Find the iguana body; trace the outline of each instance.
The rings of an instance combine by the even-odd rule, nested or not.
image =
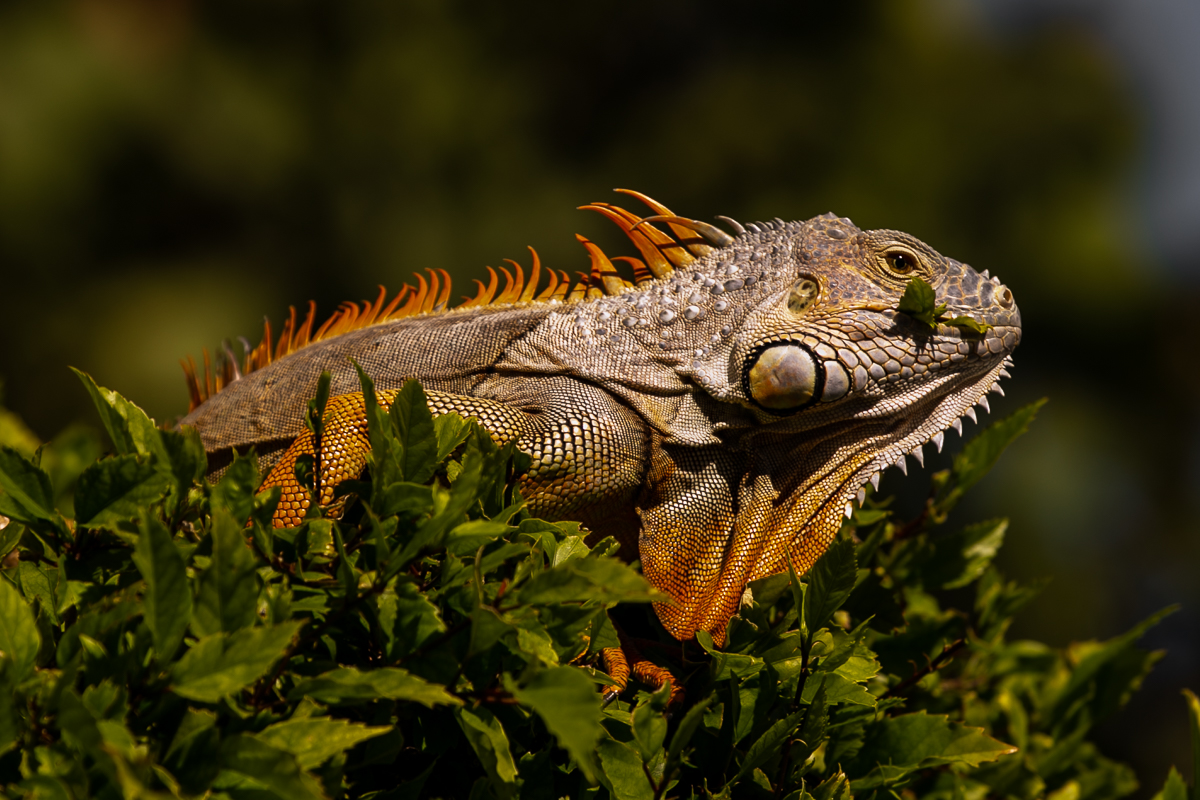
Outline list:
[[[198,428],[215,470],[236,450],[254,447],[272,469],[265,484],[285,487],[275,524],[298,524],[308,500],[294,478],[294,458],[313,447],[302,418],[323,370],[333,374],[319,473],[323,502],[332,499],[333,485],[362,471],[367,451],[363,402],[352,358],[372,377],[385,405],[407,378],[421,380],[434,411],[476,416],[498,441],[513,440],[534,459],[520,486],[535,515],[583,521],[597,536],[615,535],[628,557],[640,557],[645,576],[676,601],[656,607],[664,626],[680,640],[705,629],[719,644],[749,581],[786,569],[807,570],[823,552],[863,484],[941,435],[994,387],[1020,337],[1020,317],[1008,288],[900,232],[862,230],[831,214],[804,222],[737,226],[737,237],[677,216],[644,197],[675,237],[612,205],[593,204],[625,229],[646,261],[634,263],[637,285],[623,283],[606,257],[588,241],[594,269],[568,296],[556,275],[537,301],[538,266],[527,283],[519,273],[495,302],[496,279],[466,308],[444,310],[448,284],[407,292],[406,317],[383,322],[382,299],[362,312],[372,324],[348,323],[346,309],[322,339],[306,345],[312,325],[290,323],[273,354],[270,339],[246,360],[248,375],[227,366],[222,380],[193,380],[196,408],[181,422]],[[969,316],[988,329],[981,334],[953,325],[921,323],[896,308],[913,277],[929,282],[950,316]]]

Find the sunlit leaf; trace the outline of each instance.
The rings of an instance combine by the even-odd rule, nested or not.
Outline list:
[[[563,666],[540,671],[522,686],[506,679],[505,685],[515,698],[538,714],[561,746],[568,751],[590,780],[596,771],[595,746],[601,735],[600,718],[600,698],[595,686],[576,668]]]
[[[404,480],[422,484],[431,477],[438,463],[439,444],[435,436],[434,419],[428,407],[428,400],[419,382],[409,379],[393,399],[388,413],[402,451],[400,458],[401,473]]]
[[[302,768],[309,769],[315,768],[331,757],[369,739],[379,736],[392,730],[391,726],[369,726],[342,719],[320,717],[288,720],[271,725],[253,736],[274,747],[293,754]]]
[[[932,328],[935,324],[935,319],[942,311],[936,306],[935,292],[932,287],[920,277],[913,277],[909,281],[899,302],[897,310]]]
[[[40,644],[40,637],[31,608],[19,591],[6,577],[0,575],[0,658],[10,662],[17,678],[22,679],[32,672]]]
[[[1027,431],[1039,410],[1047,400],[1043,398],[1019,409],[1012,414],[990,425],[969,441],[960,453],[955,456],[949,482],[940,493],[937,501],[943,513],[952,508],[964,492],[985,476],[992,468],[1002,453],[1014,440]]]
[[[654,800],[654,791],[646,774],[642,758],[634,749],[609,737],[605,736],[597,743],[596,750],[604,780],[617,800]]]
[[[854,542],[848,538],[841,537],[833,541],[806,576],[806,589],[804,603],[804,615],[808,630],[814,632],[825,625],[834,611],[840,607],[854,588],[857,572]]]
[[[153,464],[135,453],[102,460],[91,465],[80,475],[75,494],[75,511],[78,524],[84,527],[109,527],[135,519],[142,514],[143,509],[162,497],[167,488],[167,477]]]
[[[223,769],[243,775],[282,798],[296,798],[300,800],[325,800],[325,796],[318,782],[302,769],[296,756],[283,749],[275,747],[251,735],[235,734],[222,741],[220,751],[220,764]]]
[[[350,668],[337,669],[300,681],[290,693],[289,698],[296,699],[307,696],[324,703],[337,704],[361,703],[383,698],[416,702],[431,708],[437,705],[460,705],[462,701],[447,692],[443,686],[430,683],[400,668],[386,667],[366,671]]]
[[[210,565],[200,574],[191,625],[195,634],[202,637],[222,631],[230,633],[251,625],[255,621],[259,582],[256,572],[258,564],[243,535],[242,529],[228,513],[218,509],[212,516],[211,539],[212,545]]]
[[[118,455],[132,455],[153,456],[162,464],[170,463],[157,426],[142,409],[112,390],[97,385],[90,375],[79,370],[71,368],[86,388],[112,441]]]
[[[182,640],[192,617],[193,600],[184,560],[166,528],[153,517],[143,519],[133,559],[147,585],[144,601],[145,607],[144,618],[152,633],[159,658],[163,663],[171,661]]]
[[[500,799],[512,797],[516,790],[517,769],[512,756],[508,738],[502,726],[492,713],[485,708],[458,707],[454,709],[455,719],[491,781],[492,787]]]
[[[0,514],[31,525],[44,523],[61,530],[61,522],[55,510],[53,489],[48,475],[33,464],[17,451],[7,446],[0,446]]]
[[[538,573],[521,587],[518,596],[522,603],[534,605],[592,600],[599,602],[630,602],[661,601],[666,598],[652,587],[642,576],[625,565],[613,559],[587,558],[571,560]]]
[[[772,725],[750,746],[737,772],[730,781],[731,786],[741,780],[776,754],[801,723],[805,715],[806,711],[796,711],[779,720]]]
[[[921,712],[885,718],[872,728],[856,763],[864,766],[863,770],[851,770],[851,774],[867,772],[865,777],[852,779],[852,788],[855,793],[892,784],[913,771],[941,765],[960,764],[973,767],[1016,751],[1014,747],[990,737],[981,728],[969,727],[940,715],[931,715]]]
[[[298,621],[283,624],[245,629],[230,633],[219,633],[203,638],[193,645],[171,669],[172,691],[184,697],[203,702],[214,703],[244,688],[265,674],[279,659],[303,623]]]

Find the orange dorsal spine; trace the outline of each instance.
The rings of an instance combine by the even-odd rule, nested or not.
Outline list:
[[[537,252],[530,246],[532,261],[527,280],[523,267],[516,260],[506,259],[514,271],[500,267],[506,283],[500,291],[497,270],[488,266],[489,283],[476,280],[476,294],[457,305],[456,309],[530,303],[573,303],[621,293],[655,278],[662,278],[711,252],[715,248],[698,233],[713,227],[672,214],[665,206],[638,192],[620,189],[616,190],[643,201],[655,214],[647,219],[612,204],[599,202],[579,207],[599,212],[619,226],[639,251],[642,258],[623,256],[609,258],[596,244],[581,236],[576,237],[588,253],[592,268],[572,284],[566,271],[543,269]],[[264,320],[264,335],[258,347],[246,347],[239,366],[227,342],[214,363],[206,349],[202,351],[202,368],[190,357],[181,362],[187,382],[190,412],[232,382],[310,344],[374,325],[421,314],[438,313],[448,308],[452,279],[444,269],[426,269],[429,278],[415,273],[416,287],[406,283],[386,305],[387,291],[382,285],[375,301],[345,302],[314,331],[317,305],[311,300],[303,321],[298,321],[296,308],[292,306],[276,341],[269,319]],[[633,282],[621,276],[612,262],[624,262],[632,268]],[[653,222],[665,222],[670,233],[654,226]],[[540,288],[543,272],[546,276],[545,286]]]

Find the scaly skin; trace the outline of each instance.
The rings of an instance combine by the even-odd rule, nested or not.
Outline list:
[[[1019,313],[1008,288],[901,232],[859,230],[849,220],[827,215],[804,222],[751,224],[734,238],[709,229],[704,234],[720,245],[660,276],[614,294],[570,303],[529,302],[434,312],[375,325],[309,345],[231,383],[181,421],[198,428],[216,470],[232,450],[254,446],[272,469],[265,484],[285,487],[276,525],[297,525],[307,501],[294,480],[294,458],[313,447],[302,425],[304,410],[324,369],[334,377],[319,475],[323,502],[332,498],[333,485],[360,472],[367,449],[363,405],[351,357],[371,375],[385,405],[407,377],[421,380],[435,414],[451,410],[478,418],[499,442],[515,438],[533,462],[520,484],[533,513],[550,519],[581,519],[597,536],[616,535],[627,558],[640,557],[647,579],[676,601],[655,607],[666,629],[683,641],[704,629],[719,645],[749,581],[787,569],[807,570],[824,551],[863,484],[935,440],[994,388],[1021,334]],[[943,324],[928,326],[896,310],[901,296],[913,276],[931,283],[948,317],[968,316],[990,327],[982,334]]]

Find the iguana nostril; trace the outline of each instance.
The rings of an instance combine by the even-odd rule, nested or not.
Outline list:
[[[1001,286],[996,293],[996,296],[1001,306],[1006,309],[1012,307],[1014,303],[1012,292],[1005,286]]]
[[[810,354],[802,347],[792,344],[769,347],[761,353],[749,371],[748,386],[752,399],[765,408],[775,410],[792,410],[808,404],[819,390],[818,367]]]

